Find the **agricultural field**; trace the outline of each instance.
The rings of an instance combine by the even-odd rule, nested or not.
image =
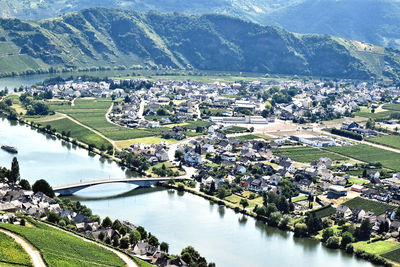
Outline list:
[[[398,153],[382,149],[367,145],[361,143],[361,145],[334,147],[326,148],[327,150],[335,152],[343,155],[349,157],[362,161],[369,163],[376,163],[380,162],[385,168],[391,169],[396,171],[400,171],[399,157],[400,157]]]
[[[322,157],[327,157],[334,161],[339,161],[346,160],[346,157],[324,150],[319,149],[311,147],[292,147],[288,148],[282,148],[272,149],[273,154],[280,156],[286,156],[297,162],[311,162],[319,160]]]
[[[229,128],[224,130],[223,132],[226,134],[243,133],[248,131],[248,129],[244,127],[237,126],[233,126]]]
[[[320,208],[313,211],[310,211],[315,214],[316,217],[321,218],[328,217],[336,213],[336,209],[334,207],[330,206],[327,206]]]
[[[382,202],[371,200],[365,199],[360,197],[356,197],[343,203],[343,205],[347,206],[351,209],[359,208],[364,210],[367,211],[371,211],[375,213],[376,215],[380,215],[384,213],[387,209],[396,209],[396,207]]]
[[[369,138],[366,140],[375,143],[380,144],[391,147],[400,149],[400,136],[394,135],[389,135],[385,136],[383,136],[377,137]]]
[[[16,266],[24,265],[25,266],[32,266],[29,256],[23,248],[10,237],[5,234],[0,232],[0,266],[2,266],[8,264],[11,266],[15,265]]]
[[[383,257],[395,262],[400,263],[400,248],[393,250],[389,252],[382,254],[380,255]]]
[[[100,148],[103,146],[106,148],[112,144],[100,136],[86,128],[79,125],[67,118],[63,118],[61,119],[40,123],[43,127],[49,125],[59,133],[71,131],[71,137],[76,139],[87,144],[92,144],[98,148]]]
[[[261,138],[262,139],[268,140],[269,139],[268,136],[259,134],[247,134],[249,135],[244,135],[235,137],[235,139],[236,139],[240,141],[246,141],[250,140],[259,139]]]
[[[384,104],[382,108],[386,110],[399,111],[400,113],[400,104]]]
[[[113,140],[124,140],[154,136],[155,136],[159,133],[148,130],[136,129],[128,129],[108,122],[105,116],[109,107],[111,106],[111,99],[98,99],[100,98],[93,99],[76,99],[74,106],[63,104],[63,102],[52,102],[50,106],[58,112],[66,114],[86,125],[98,131],[107,137]]]
[[[378,120],[390,118],[390,114],[394,112],[394,111],[377,110],[373,113],[371,112],[371,108],[365,107],[359,107],[361,108],[360,111],[354,113],[354,115],[367,118],[372,118]]]
[[[85,241],[75,236],[53,228],[41,223],[34,222],[32,227],[0,223],[0,227],[16,233],[22,236],[40,251],[47,265],[52,266],[86,266],[90,267],[95,266],[125,266],[125,263],[114,253],[106,249]]]
[[[379,255],[398,249],[400,249],[400,244],[397,242],[383,241],[379,241],[368,243],[365,241],[361,241],[353,244],[355,250],[359,249],[364,251],[368,253]]]

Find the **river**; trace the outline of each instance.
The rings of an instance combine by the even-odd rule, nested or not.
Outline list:
[[[261,222],[210,202],[194,195],[158,188],[136,189],[133,185],[115,184],[116,185],[97,186],[83,190],[73,199],[78,199],[102,217],[109,216],[113,219],[128,220],[137,225],[142,225],[161,240],[170,243],[170,252],[177,253],[187,245],[193,245],[207,260],[216,262],[217,266],[332,266],[374,266],[368,262],[358,259],[339,250],[329,250],[314,240],[294,238],[292,233],[269,227]],[[87,151],[38,132],[30,127],[0,118],[0,142],[15,146],[19,149],[18,158],[22,177],[33,183],[36,179],[45,178],[52,186],[88,180],[130,176],[114,162],[102,160],[96,155],[90,155]],[[10,167],[13,155],[0,149],[0,166]]]

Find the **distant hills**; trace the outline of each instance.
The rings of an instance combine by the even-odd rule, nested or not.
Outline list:
[[[109,8],[129,9],[137,11],[144,11],[155,10],[163,12],[180,12],[192,14],[214,13],[230,15],[266,25],[280,26],[292,32],[305,33],[328,34],[348,39],[361,41],[383,46],[400,48],[400,0],[161,0],[45,0],[0,0],[0,16],[5,17],[12,17],[22,19],[42,19],[57,16],[61,14],[97,6]]]
[[[0,75],[25,72],[52,71],[56,69],[80,69],[100,67],[131,67],[138,65],[151,67],[160,66],[170,66],[174,68],[225,71],[235,71],[307,75],[343,78],[365,79],[382,76],[397,79],[400,68],[400,54],[398,50],[385,48],[325,35],[306,35],[294,34],[277,27],[264,26],[239,19],[221,15],[186,15],[175,13],[164,14],[155,12],[141,13],[132,11],[98,8],[94,8],[71,13],[58,17],[37,21],[23,21],[16,19],[0,19]]]

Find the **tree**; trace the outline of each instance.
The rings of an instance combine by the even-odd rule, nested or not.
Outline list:
[[[112,244],[114,247],[118,247],[119,245],[119,239],[116,234],[113,239],[113,244]]]
[[[240,201],[240,205],[243,206],[243,209],[246,209],[247,206],[249,206],[249,204],[247,200],[248,199],[241,199]]]
[[[400,220],[400,207],[398,207],[396,211],[395,218],[395,220]]]
[[[307,215],[305,222],[306,220],[307,229],[309,234],[313,234],[322,229],[322,221],[320,218],[316,217],[314,213],[309,213],[308,217]]]
[[[340,241],[339,237],[335,236],[331,236],[331,238],[330,236],[326,242],[326,246],[329,248],[331,248],[335,249],[339,248],[339,245]]]
[[[108,216],[104,218],[102,222],[102,226],[105,228],[111,227],[112,226],[112,222],[110,218]]]
[[[281,213],[278,211],[271,213],[268,219],[268,224],[271,226],[277,226],[279,223],[282,217]]]
[[[54,212],[50,212],[47,217],[47,221],[48,221],[52,223],[58,223],[59,219],[60,219],[59,216],[55,213]]]
[[[289,211],[290,209],[289,204],[287,200],[284,196],[280,196],[278,201],[277,206],[278,210],[285,214],[290,212]]]
[[[334,232],[332,228],[327,228],[323,230],[322,235],[322,241],[325,242],[332,236],[334,235]]]
[[[25,179],[21,179],[19,183],[19,184],[23,190],[31,190],[31,187],[29,182]]]
[[[176,150],[174,155],[175,159],[176,159],[180,161],[182,160],[184,155],[182,151],[178,150]]]
[[[109,245],[111,244],[111,240],[110,237],[108,237],[105,239],[105,243]]]
[[[139,232],[135,230],[136,231],[131,231],[131,233],[129,235],[129,241],[132,245],[136,245],[139,241],[140,239],[141,241],[141,236]]]
[[[278,226],[279,228],[284,230],[288,228],[289,222],[290,224],[291,219],[290,215],[286,214],[285,215],[284,214],[279,222]]]
[[[160,245],[160,250],[165,252],[168,253],[169,249],[169,244],[165,242],[162,242]]]
[[[307,225],[303,223],[298,223],[295,225],[294,232],[294,236],[297,237],[303,237],[307,236]]]
[[[192,262],[192,258],[190,254],[187,252],[183,254],[181,254],[182,261],[183,260],[185,263],[190,264]]]
[[[52,188],[47,182],[47,181],[43,179],[39,179],[41,180],[38,180],[33,184],[32,189],[35,194],[38,192],[41,192],[51,198],[52,198],[55,196],[54,192]]]
[[[20,178],[20,174],[19,165],[18,161],[16,157],[14,157],[12,161],[10,177],[10,182],[12,183],[16,183],[18,182]]]
[[[359,240],[368,240],[370,237],[372,230],[372,226],[369,220],[370,219],[364,219],[361,224],[359,228],[357,228],[356,233],[356,235]]]
[[[120,243],[120,247],[121,249],[125,249],[129,248],[129,240],[126,238],[121,238]]]
[[[141,226],[138,226],[136,230],[140,233],[141,239],[142,240],[146,239],[147,237],[147,233],[145,229]]]
[[[155,236],[151,235],[148,240],[148,243],[153,246],[158,247],[160,243],[159,242],[158,240]]]
[[[122,226],[122,225],[118,219],[116,219],[112,224],[111,228],[115,230],[118,230],[119,231]]]
[[[342,235],[341,246],[342,248],[346,248],[348,244],[352,243],[353,241],[353,235],[349,232],[344,232]]]
[[[102,241],[103,241],[103,240],[105,237],[105,233],[102,231],[101,231],[98,237],[99,240]]]

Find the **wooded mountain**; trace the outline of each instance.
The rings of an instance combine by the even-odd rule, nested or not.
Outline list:
[[[139,11],[157,10],[163,12],[180,12],[192,14],[214,13],[230,15],[266,25],[273,25],[282,27],[292,32],[305,33],[328,34],[348,39],[362,41],[378,45],[400,48],[400,4],[400,0],[161,0],[45,0],[0,0],[1,7],[0,12],[1,17],[12,17],[22,19],[42,19],[57,16],[67,12],[78,11],[85,8],[94,7],[102,7],[128,9]]]
[[[325,35],[303,35],[290,33],[280,28],[261,25],[222,15],[186,15],[175,13],[165,14],[153,12],[143,13],[110,9],[95,8],[67,14],[60,17],[37,21],[23,21],[16,19],[0,19],[0,74],[15,72],[32,72],[40,70],[68,69],[79,69],[96,67],[111,67],[124,66],[129,68],[134,65],[151,66],[161,65],[176,68],[192,68],[206,70],[238,71],[268,73],[291,74],[363,79],[384,76],[397,79],[400,68],[400,54],[398,50],[385,48]]]

